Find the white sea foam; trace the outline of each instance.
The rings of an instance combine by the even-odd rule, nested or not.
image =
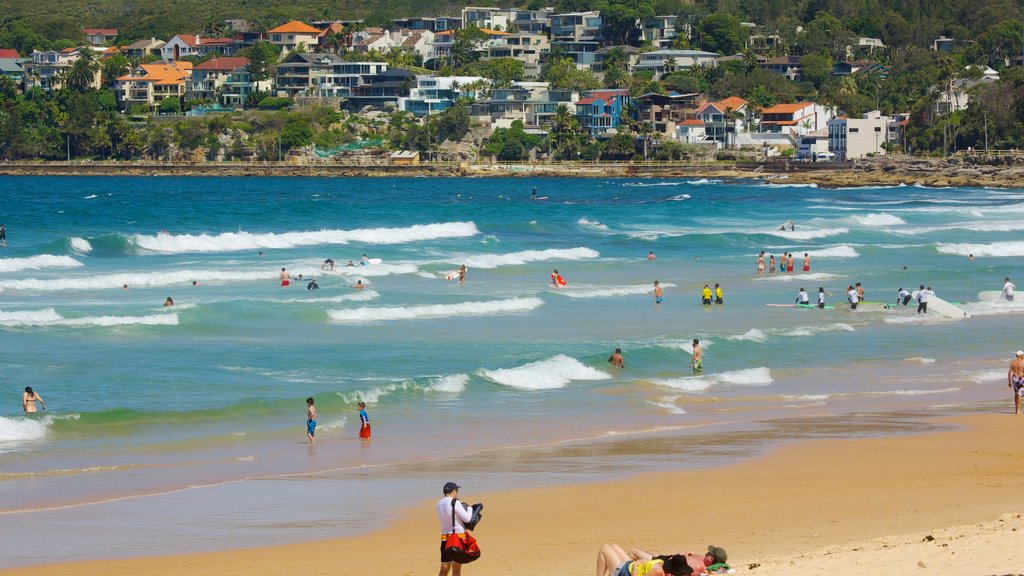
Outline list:
[[[781,184],[777,183],[766,183],[762,184],[759,184],[758,187],[779,188],[817,188],[819,185],[812,183],[785,183]]]
[[[882,212],[884,213],[871,213],[863,215],[853,215],[848,218],[854,222],[861,225],[873,227],[892,226],[906,224],[906,221],[897,216]]]
[[[751,368],[699,376],[692,376],[669,379],[650,379],[652,383],[670,388],[694,392],[702,391],[714,386],[724,384],[738,386],[767,386],[774,382],[767,367]]]
[[[402,228],[378,228],[347,230],[328,230],[280,233],[262,233],[234,232],[217,234],[185,235],[160,234],[156,235],[132,235],[129,240],[141,249],[163,253],[218,252],[264,249],[283,249],[305,246],[357,243],[366,244],[396,244],[445,238],[458,238],[476,235],[479,231],[473,222],[448,222],[413,226]]]
[[[693,348],[692,341],[687,340],[687,341],[678,342],[674,342],[666,343],[671,347],[681,349],[692,355],[693,353]],[[700,344],[704,350],[708,348],[714,343],[706,340],[701,340]]]
[[[769,275],[756,279],[759,281],[800,281],[825,280],[829,280],[843,278],[844,276],[828,273],[815,273],[797,273]]]
[[[766,231],[763,233],[793,240],[808,240],[845,234],[849,232],[849,228],[839,227],[835,227],[827,229],[804,229],[792,231],[786,230],[777,230],[777,229]]]
[[[597,258],[601,255],[597,251],[584,247],[578,247],[567,249],[530,250],[503,254],[483,254],[467,256],[457,260],[448,260],[452,263],[463,264],[471,268],[492,269],[502,266],[519,265],[531,262],[558,260],[581,260]]]
[[[85,199],[93,199],[97,198],[97,196],[96,194],[92,194],[82,198]]]
[[[604,231],[608,231],[608,226],[598,221],[592,221],[582,216],[577,222],[581,227],[595,229]]]
[[[928,364],[933,364],[937,361],[933,358],[917,357],[911,357],[903,359],[905,362],[909,362],[923,364],[927,365]]]
[[[669,413],[675,415],[684,415],[688,412],[674,403],[678,400],[679,396],[668,396],[656,401],[649,402],[654,406],[665,409]]]
[[[378,307],[335,310],[327,310],[330,320],[343,323],[362,323],[401,320],[410,320],[462,316],[490,315],[530,311],[543,305],[543,301],[534,297],[487,301],[474,301],[455,304],[441,304],[394,307]]]
[[[194,279],[203,283],[271,280],[277,280],[279,272],[272,270],[196,270],[163,271],[144,273],[122,273],[76,277],[72,276],[60,278],[44,279],[0,280],[0,291],[8,289],[34,291],[95,290],[117,289],[126,284],[131,288],[148,286],[154,287],[178,285],[189,286]]]
[[[961,391],[961,388],[957,387],[948,387],[950,388],[934,389],[916,389],[908,390],[902,389],[883,391],[876,391],[868,392],[867,395],[876,396],[916,396],[938,394],[946,394]]]
[[[1024,256],[1024,241],[1006,241],[987,244],[955,243],[940,243],[936,244],[937,251],[941,253],[965,256],[973,254],[977,257],[1015,257]]]
[[[564,296],[578,299],[623,296],[651,294],[653,298],[653,284],[644,284],[642,285],[612,286],[605,287],[586,285],[576,285],[556,291],[555,293]],[[661,286],[668,289],[677,285],[670,283],[662,283]]]
[[[77,237],[72,237],[69,241],[71,248],[77,252],[82,253],[87,253],[92,251],[92,247],[91,243],[87,240],[83,238]]]
[[[48,429],[48,425],[52,422],[52,418],[48,415],[39,418],[31,417],[6,417],[0,416],[0,443],[29,441],[34,440],[38,440],[46,437]]]
[[[767,340],[768,336],[764,331],[756,328],[752,328],[742,335],[727,336],[726,339],[737,341],[747,341],[762,342]]]
[[[105,327],[123,325],[178,325],[178,314],[158,314],[143,316],[92,316],[73,318],[64,317],[51,308],[39,309],[41,310],[25,311],[0,312],[0,326],[9,327],[52,326],[101,326]]]
[[[916,314],[912,315],[885,316],[882,320],[888,324],[926,324],[952,322],[957,322],[959,319],[950,318],[936,314]]]
[[[813,258],[823,258],[827,259],[832,258],[855,258],[860,256],[858,252],[851,246],[842,245],[823,249],[808,251],[808,254]],[[796,265],[800,265],[800,260],[798,257],[797,260]]]
[[[1005,382],[1007,377],[1007,370],[988,370],[990,371],[979,372],[968,375],[967,379],[974,383],[979,384],[990,382],[1001,381]]]
[[[670,197],[664,201],[673,202],[684,201],[690,199],[691,195],[683,193],[685,194],[680,194]]]
[[[320,272],[327,275],[342,275],[355,278],[360,277],[374,277],[404,274],[415,274],[420,271],[414,263],[402,262],[400,263],[382,263],[366,266],[345,266],[337,268],[333,271]]]
[[[1016,301],[1012,302],[1000,301],[994,302],[974,302],[961,305],[964,310],[973,316],[988,316],[1024,313],[1024,301]]]
[[[578,380],[592,381],[608,379],[612,377],[606,373],[583,364],[574,358],[560,354],[552,357],[513,368],[491,370],[481,369],[478,374],[499,384],[519,389],[534,390],[561,388],[573,381]]]
[[[812,401],[823,401],[828,399],[832,397],[832,394],[813,394],[791,395],[781,395],[782,398],[791,400]]]
[[[649,379],[651,383],[669,388],[691,392],[701,392],[711,387],[713,383],[709,378],[693,376],[691,377],[684,377],[668,379]]]
[[[20,258],[6,258],[0,259],[0,273],[7,272],[15,272],[32,269],[68,268],[75,267],[80,267],[84,264],[70,257],[44,254],[35,256]]]
[[[448,375],[431,379],[430,383],[427,385],[426,390],[452,394],[461,393],[464,389],[470,378],[468,374],[455,374],[453,375]]]
[[[805,326],[800,326],[789,330],[785,330],[779,334],[783,336],[800,337],[811,336],[815,334],[827,332],[854,332],[855,328],[849,324],[841,323],[832,323],[827,325]]]

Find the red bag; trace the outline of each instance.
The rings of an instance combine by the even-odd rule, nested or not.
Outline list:
[[[476,540],[468,531],[461,534],[455,532],[455,507],[458,500],[452,499],[452,532],[447,536],[445,544],[445,557],[459,564],[466,564],[479,559],[481,552]]]
[[[474,561],[480,558],[481,552],[476,540],[469,532],[461,534],[452,533],[448,535],[446,540],[445,549],[446,557],[460,564],[466,564]]]

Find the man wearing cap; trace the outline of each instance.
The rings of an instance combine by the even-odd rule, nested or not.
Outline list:
[[[453,511],[454,513],[454,534],[465,534],[465,523],[472,521],[472,507],[458,500],[458,491],[460,486],[453,482],[447,482],[443,487],[443,496],[438,502],[436,506],[441,528],[441,561],[439,576],[447,576],[450,569],[453,576],[461,576],[461,564],[448,558],[445,552],[446,537],[453,532]]]
[[[1021,414],[1021,400],[1024,395],[1024,350],[1018,350],[1015,355],[1009,366],[1008,375],[1008,385],[1013,392],[1015,410],[1015,414]]]
[[[709,545],[708,551],[703,560],[708,572],[713,573],[721,571],[727,571],[731,569],[727,563],[728,556],[726,552],[723,548]]]

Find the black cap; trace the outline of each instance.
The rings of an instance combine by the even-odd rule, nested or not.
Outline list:
[[[460,486],[453,482],[447,482],[443,488],[443,493],[448,494],[460,488]]]

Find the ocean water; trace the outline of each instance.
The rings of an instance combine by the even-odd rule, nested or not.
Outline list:
[[[0,249],[0,357],[4,384],[0,412],[0,523],[8,545],[0,566],[228,548],[356,534],[391,519],[404,507],[439,496],[442,483],[456,479],[468,500],[485,490],[601,480],[629,473],[720,464],[795,439],[894,434],[933,429],[924,416],[1009,409],[1005,372],[1013,351],[1024,346],[1019,329],[1024,303],[978,303],[977,292],[1001,289],[1003,276],[1022,280],[1024,190],[898,187],[831,190],[748,181],[585,179],[32,178],[0,178],[0,222],[7,226],[8,246]],[[897,289],[926,284],[973,315],[964,321],[916,314],[912,308],[849,310],[843,305],[845,286],[860,281],[870,301],[895,302]],[[754,277],[758,251],[812,256],[811,271]],[[821,285],[835,311],[765,306],[792,303],[801,286],[814,297]],[[48,404],[44,413],[25,417],[19,403],[23,387],[32,385]],[[320,414],[316,448],[305,439],[305,399],[313,395]],[[355,402],[367,402],[374,439],[359,442]],[[695,377],[688,368],[693,337],[704,343],[704,375]],[[700,306],[703,284],[723,286],[725,305]],[[605,360],[617,346],[625,353],[626,369],[613,369]],[[461,263],[469,268],[465,284],[444,280]],[[652,281],[664,286],[665,302],[653,304]],[[553,268],[567,279],[564,289],[549,286]],[[295,279],[288,288],[279,285],[281,267]],[[380,264],[347,267],[365,254]],[[320,269],[325,258],[336,260],[334,272]],[[307,279],[316,277],[320,290],[306,290]],[[530,201],[531,187],[548,200]],[[777,230],[788,219],[796,230]]]

